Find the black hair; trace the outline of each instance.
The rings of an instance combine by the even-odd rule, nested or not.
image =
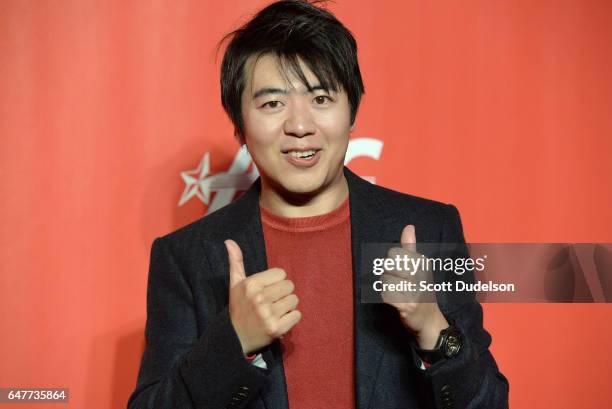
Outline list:
[[[318,79],[324,90],[338,90],[340,86],[347,95],[351,111],[350,120],[353,125],[364,89],[357,58],[357,44],[349,30],[328,10],[315,6],[319,1],[311,2],[300,0],[281,0],[265,7],[243,26],[225,36],[220,44],[226,40],[231,39],[226,49],[221,67],[221,98],[223,107],[235,126],[235,135],[244,138],[244,125],[241,110],[241,97],[246,85],[244,69],[247,59],[252,56],[258,57],[270,53],[277,56],[283,69],[289,69],[311,92],[311,88],[300,66],[298,58],[302,60]]]

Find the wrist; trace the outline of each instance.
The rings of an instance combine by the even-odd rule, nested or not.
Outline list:
[[[422,360],[430,364],[434,364],[443,359],[450,359],[458,355],[458,354],[462,348],[462,335],[452,321],[448,328],[442,330],[440,333],[435,345],[432,349],[423,349],[415,345],[415,351]]]
[[[244,356],[247,357],[251,352],[248,346],[244,340],[243,339],[244,337],[239,329],[239,328],[234,321],[230,311],[230,322],[234,330],[235,335],[239,342]]]
[[[415,339],[420,349],[429,350],[434,348],[442,331],[450,326],[448,322],[440,311],[435,317],[427,322],[422,329],[422,330],[415,334]]]

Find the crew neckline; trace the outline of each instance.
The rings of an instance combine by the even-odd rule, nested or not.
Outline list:
[[[349,198],[347,194],[347,198],[335,209],[330,212],[321,215],[302,217],[286,217],[272,213],[260,204],[260,210],[262,222],[266,225],[277,230],[292,232],[310,232],[324,230],[340,224],[348,219],[350,214],[349,205]]]

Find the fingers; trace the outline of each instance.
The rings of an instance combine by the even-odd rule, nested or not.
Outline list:
[[[284,269],[278,268],[272,268],[262,272],[254,274],[248,278],[250,281],[259,287],[266,287],[286,279],[287,275]]]
[[[400,242],[401,242],[403,248],[411,252],[416,252],[416,240],[415,229],[414,225],[406,225],[403,230],[401,236]]]
[[[419,258],[421,255],[417,253],[415,229],[414,225],[406,225],[402,231],[400,239],[401,247],[394,247],[389,250],[387,254],[387,258],[406,260],[406,257],[411,258]],[[402,272],[389,270],[386,272],[394,274],[400,277],[405,276]],[[406,268],[404,271],[409,274],[413,275],[416,273],[415,269]],[[404,261],[404,266],[408,263]]]
[[[234,287],[237,284],[244,280],[246,277],[242,252],[238,244],[234,241],[229,239],[224,242],[226,246],[228,252],[229,266],[229,272],[230,288]]]
[[[413,302],[417,301],[420,294],[418,291],[400,291],[396,290],[384,289],[381,293],[382,301],[388,304],[394,305],[394,303]],[[382,285],[387,285],[394,289],[406,284],[407,283],[412,283],[409,285],[413,285],[417,282],[411,277],[401,277],[395,274],[385,272],[381,277]]]
[[[275,338],[283,335],[301,320],[301,313],[296,308],[299,302],[298,298],[295,294],[291,294],[273,303],[268,303],[262,302],[253,306],[252,310],[258,317],[259,322],[258,327],[265,332],[268,337]]]
[[[384,287],[389,285],[381,291],[382,302],[395,306],[399,303],[417,303],[421,301],[425,294],[419,288],[421,280],[427,282],[427,279],[422,279],[425,277],[401,276],[387,272],[380,277]],[[403,290],[397,290],[397,288],[402,288]]]
[[[299,300],[297,295],[293,294],[295,287],[292,281],[286,279],[286,274],[283,269],[275,268],[249,277],[246,283],[247,287],[247,297],[251,299],[253,311],[257,314],[261,323],[261,327],[265,330],[267,336],[275,338],[284,334],[297,324],[301,318],[301,312],[296,310]],[[252,284],[254,293],[249,295],[248,286]],[[269,285],[265,286],[262,285],[269,282]],[[259,281],[252,281],[256,279]]]
[[[274,339],[283,335],[301,320],[301,313],[296,309],[299,299],[293,294],[294,284],[288,279],[285,270],[278,268],[272,268],[246,277],[243,255],[241,250],[237,243],[232,240],[226,240],[225,244],[228,252],[230,288],[229,295],[229,311],[231,320],[242,347],[244,353],[249,353],[271,343]]]
[[[387,258],[394,260],[393,267],[385,269],[385,274],[393,274],[399,277],[407,278],[418,273],[422,263],[419,259],[423,257],[416,252],[412,252],[403,247],[391,247],[387,253]]]
[[[301,319],[302,315],[299,310],[294,310],[284,315],[284,316],[279,319],[277,331],[276,335],[279,336],[283,335],[293,328]]]
[[[416,305],[424,300],[424,293],[418,290],[420,283],[428,283],[433,281],[433,275],[429,268],[426,257],[418,253],[416,247],[416,239],[415,226],[410,224],[403,228],[400,239],[401,247],[393,247],[387,252],[387,257],[396,261],[393,268],[387,269],[381,277],[382,283],[393,289],[405,287],[407,289],[401,291],[395,290],[383,291],[381,295],[384,302],[396,307],[402,306],[405,310],[407,306]]]
[[[294,294],[289,294],[291,295],[286,296],[271,305],[271,312],[273,316],[280,318],[291,311],[296,309],[297,305],[298,305],[299,301],[298,297]]]
[[[239,246],[235,241],[229,239],[224,242],[228,253],[229,267],[230,288],[242,281],[246,279],[246,275],[242,251]],[[249,277],[252,282],[252,286],[263,287],[273,284],[286,278],[286,273],[283,269],[277,268],[273,268],[263,272],[255,274]]]
[[[294,291],[295,287],[292,281],[288,280],[282,280],[266,287],[261,291],[265,301],[272,303],[277,301],[284,297],[290,295]]]

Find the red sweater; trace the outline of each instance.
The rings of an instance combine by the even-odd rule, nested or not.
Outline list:
[[[312,217],[288,218],[272,214],[262,207],[261,211],[263,231],[265,240],[268,266],[284,268],[295,287],[294,293],[300,298],[298,309],[302,314],[302,320],[281,340],[290,409],[340,408],[354,408],[353,280],[352,275],[351,238],[348,197],[338,208],[327,214]]]

